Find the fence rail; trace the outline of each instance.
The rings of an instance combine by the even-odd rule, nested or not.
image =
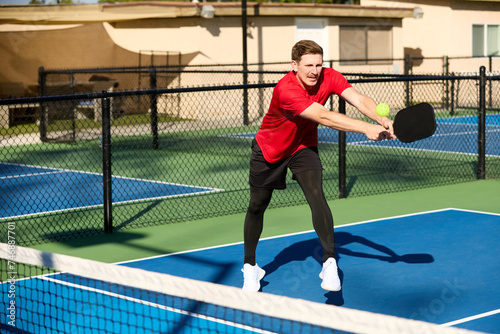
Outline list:
[[[0,100],[1,119],[5,125],[1,132],[2,157],[0,163],[1,190],[0,241],[5,242],[6,228],[15,224],[18,244],[32,244],[92,235],[123,229],[185,221],[246,211],[248,200],[248,167],[251,141],[269,105],[274,82],[243,85],[221,85],[210,87],[167,87],[128,91],[107,91]],[[319,126],[320,154],[324,167],[324,188],[328,199],[370,195],[500,177],[500,100],[500,76],[487,75],[483,66],[476,75],[416,76],[359,74],[349,80],[359,91],[389,105],[392,111],[390,117],[405,106],[424,101],[434,105],[439,128],[433,137],[411,144],[404,144],[398,141],[372,142],[357,134],[340,132]],[[275,207],[303,204],[305,200],[298,185],[289,178],[287,182],[288,191],[277,192],[270,206]],[[358,118],[363,118],[353,107],[333,97],[325,105],[331,109]],[[21,117],[11,110],[24,111]]]

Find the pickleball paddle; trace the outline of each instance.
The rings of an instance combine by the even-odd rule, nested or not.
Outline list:
[[[427,103],[420,103],[400,110],[396,115],[393,124],[395,134],[400,141],[405,143],[409,143],[429,137],[435,133],[436,127],[435,113],[433,107]]]

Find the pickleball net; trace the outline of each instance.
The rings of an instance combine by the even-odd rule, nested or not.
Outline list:
[[[236,288],[137,269],[114,264],[109,264],[7,244],[0,244],[0,259],[2,300],[1,333],[222,333],[451,333],[472,333],[461,329],[442,327],[429,323],[344,308],[264,293],[252,293]]]

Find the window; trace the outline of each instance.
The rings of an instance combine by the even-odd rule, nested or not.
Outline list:
[[[340,59],[343,65],[348,64],[392,64],[392,27],[368,26],[361,27],[359,26],[340,26]]]
[[[296,42],[305,39],[312,40],[319,44],[323,49],[323,56],[324,60],[329,60],[329,53],[328,22],[326,19],[318,18],[295,18],[295,38]]]
[[[476,57],[487,56],[491,56],[500,55],[500,25],[478,24],[474,24],[472,27],[472,56]]]

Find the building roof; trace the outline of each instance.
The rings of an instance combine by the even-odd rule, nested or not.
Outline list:
[[[0,24],[60,25],[75,24],[83,24],[103,22],[115,22],[146,19],[163,18],[201,17],[203,6],[212,6],[214,16],[242,16],[241,3],[215,2],[206,3],[188,2],[133,2],[127,3],[84,5],[30,5],[26,6],[0,5]],[[261,3],[247,3],[247,16],[305,16],[338,17],[404,18],[413,16],[413,8],[377,7],[371,7],[354,5],[321,4]]]

